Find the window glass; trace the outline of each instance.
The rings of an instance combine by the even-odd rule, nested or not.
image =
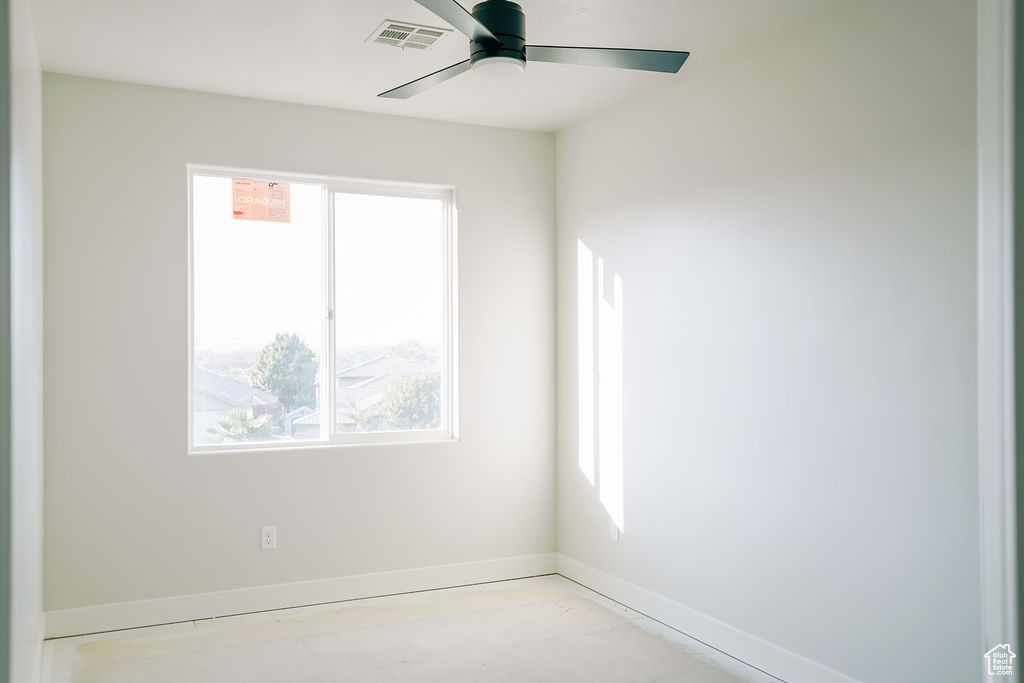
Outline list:
[[[351,443],[451,438],[455,409],[451,384],[453,339],[451,191],[442,189],[412,189],[336,180],[305,177],[303,183],[195,170],[192,174],[191,246],[191,448],[201,451],[324,443]]]
[[[323,281],[324,215],[321,185],[290,183],[290,221],[239,220],[233,216],[232,177],[193,175],[193,185],[193,445],[228,444],[320,439],[319,427],[308,429],[302,419],[319,411],[319,372],[324,353],[324,285]]]
[[[335,249],[336,428],[340,432],[371,432],[434,429],[441,427],[442,397],[442,342],[444,266],[443,203],[437,199],[338,193],[334,197]]]

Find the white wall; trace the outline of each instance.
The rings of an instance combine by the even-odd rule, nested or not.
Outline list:
[[[832,8],[711,65],[695,54],[670,86],[571,127],[558,135],[559,438],[558,543],[562,554],[653,592],[847,676],[869,682],[976,680],[980,655],[975,364],[975,5],[958,0],[871,1]],[[579,467],[577,448],[577,240],[582,240],[622,282],[622,476],[613,461],[600,466],[593,486]],[[625,498],[620,542],[608,539],[615,489]],[[599,417],[614,435],[614,410]],[[597,348],[615,349],[614,334]]]
[[[43,547],[42,492],[43,451],[42,402],[43,375],[42,252],[42,156],[41,77],[28,0],[13,0],[9,5],[11,28],[11,255],[11,352],[12,380],[11,537],[11,637],[10,680],[30,682],[38,678],[42,640]]]
[[[532,554],[554,551],[554,136],[341,111],[54,75],[44,75],[46,370],[46,606],[48,610]],[[199,456],[186,456],[186,317],[187,247],[186,166],[188,162],[329,175],[452,184],[458,187],[461,319],[461,441],[453,443]],[[277,525],[278,550],[259,552],[258,527]]]

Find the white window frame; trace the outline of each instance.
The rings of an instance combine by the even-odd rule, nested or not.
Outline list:
[[[263,170],[187,164],[188,225],[188,367],[187,390],[188,422],[188,453],[192,455],[274,450],[315,449],[340,447],[427,443],[458,440],[458,311],[456,190],[452,186],[358,179]],[[194,330],[194,259],[193,180],[196,175],[232,178],[243,177],[285,182],[321,185],[324,216],[323,236],[324,260],[322,265],[324,306],[322,330],[323,356],[318,373],[321,386],[321,434],[318,440],[196,445],[194,441],[194,381],[195,365]],[[441,426],[436,429],[345,433],[337,431],[336,416],[335,281],[334,263],[335,223],[333,198],[334,194],[354,194],[437,199],[442,202],[443,237],[442,242],[442,334],[440,354],[441,372]]]

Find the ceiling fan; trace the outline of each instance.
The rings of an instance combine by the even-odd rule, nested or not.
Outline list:
[[[415,0],[470,38],[470,58],[382,93],[378,97],[404,99],[425,91],[470,69],[489,75],[513,74],[523,71],[528,60],[566,64],[621,68],[668,73],[677,73],[688,56],[689,52],[617,48],[573,47],[526,45],[525,16],[520,5],[508,0],[486,0],[476,5],[471,13],[454,0]]]

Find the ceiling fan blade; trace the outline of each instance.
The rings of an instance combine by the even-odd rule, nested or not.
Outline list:
[[[670,73],[677,73],[689,55],[689,52],[638,49],[548,46],[527,45],[526,52],[528,61],[535,61],[577,65],[621,68]]]
[[[452,78],[472,68],[468,59],[387,91],[378,95],[378,97],[400,99],[405,99],[411,97]]]
[[[500,42],[493,33],[455,0],[415,0],[421,5],[440,17],[473,40],[478,42],[487,41]]]

